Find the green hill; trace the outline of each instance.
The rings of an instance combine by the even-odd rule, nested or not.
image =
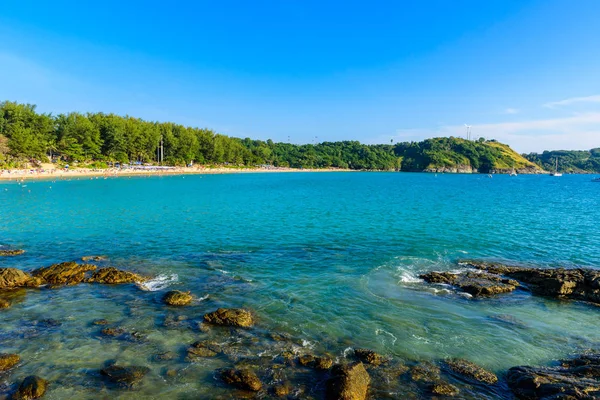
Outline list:
[[[407,171],[463,172],[508,173],[515,171],[521,173],[536,173],[543,172],[541,168],[517,153],[507,145],[491,140],[468,141],[460,138],[451,137],[449,138],[433,138],[421,142],[401,143],[396,146],[395,153],[402,157],[402,170]]]

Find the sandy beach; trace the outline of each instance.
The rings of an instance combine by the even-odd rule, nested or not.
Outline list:
[[[275,167],[238,168],[232,167],[209,167],[205,166],[183,167],[140,167],[99,169],[81,168],[69,169],[48,167],[46,164],[41,168],[0,170],[0,180],[14,180],[51,179],[64,179],[90,177],[120,177],[135,176],[201,174],[223,174],[256,173],[299,172],[346,172],[352,170],[331,168],[325,169],[302,169]]]

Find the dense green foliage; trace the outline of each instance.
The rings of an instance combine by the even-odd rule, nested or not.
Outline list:
[[[408,142],[395,144],[367,145],[355,141],[325,142],[314,145],[301,145],[228,137],[206,129],[193,128],[171,123],[148,122],[137,118],[100,113],[73,113],[54,115],[37,113],[35,106],[5,101],[0,104],[0,166],[11,167],[52,159],[68,162],[85,162],[97,167],[112,162],[133,162],[156,163],[158,159],[158,148],[162,137],[164,145],[164,163],[168,165],[186,165],[191,163],[210,164],[227,164],[243,166],[267,165],[298,168],[344,168],[364,170],[400,170],[407,171],[473,169],[483,172],[525,168],[534,166],[505,145],[493,141],[469,141],[458,138],[436,138],[418,142]]]
[[[549,171],[554,171],[556,164],[556,160],[558,157],[558,172],[573,173],[591,172],[596,173],[600,173],[600,148],[596,148],[589,151],[568,151],[564,150],[552,151],[545,151],[540,154],[534,152],[524,156],[530,161]]]

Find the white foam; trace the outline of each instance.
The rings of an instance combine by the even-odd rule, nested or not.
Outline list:
[[[209,298],[209,294],[206,294],[206,295],[199,298],[198,297],[198,301],[203,301]]]
[[[397,340],[397,337],[390,332],[386,331],[382,329],[376,329],[375,333],[378,335],[384,334],[389,336],[392,338],[392,342],[391,345],[394,345]],[[384,341],[385,343],[385,340]]]
[[[309,340],[302,339],[302,346],[305,347],[312,349],[315,345],[315,342],[307,341]]]
[[[146,291],[157,291],[162,290],[166,288],[172,284],[178,281],[178,274],[172,274],[168,275],[166,274],[161,274],[150,280],[139,284],[138,285],[139,288]]]
[[[354,350],[352,347],[347,347],[343,352],[343,357],[346,358],[350,355],[353,354]]]
[[[405,271],[401,273],[400,280],[399,282],[404,283],[420,283],[424,281],[418,277],[417,275],[413,273],[408,271]]]
[[[224,274],[230,274],[230,272],[222,269],[218,269],[218,267],[216,270]]]

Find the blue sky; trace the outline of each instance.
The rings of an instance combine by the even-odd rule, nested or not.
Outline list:
[[[101,111],[209,128],[233,136],[307,143],[317,141],[358,140],[369,143],[418,140],[435,136],[464,135],[464,123],[472,125],[473,135],[499,139],[521,152],[549,149],[586,149],[600,145],[600,0],[507,0],[333,1],[291,0],[269,1],[108,1],[98,2],[4,0],[0,14],[0,99],[34,103],[42,112]]]

